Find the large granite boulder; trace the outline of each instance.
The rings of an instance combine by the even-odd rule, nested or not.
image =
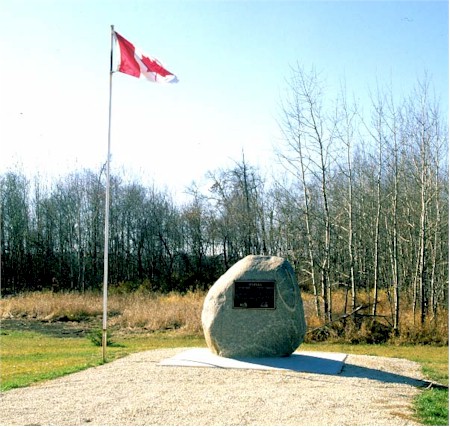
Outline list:
[[[266,357],[287,356],[294,352],[303,341],[306,329],[303,307],[300,291],[293,269],[288,261],[281,257],[249,255],[235,264],[224,274],[220,277],[210,289],[205,299],[202,312],[202,324],[208,348],[215,354],[226,357]]]

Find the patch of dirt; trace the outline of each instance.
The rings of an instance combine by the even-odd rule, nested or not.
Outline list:
[[[0,328],[3,334],[6,334],[10,331],[26,331],[35,332],[60,338],[75,337],[85,337],[92,329],[99,328],[100,323],[94,319],[90,321],[77,322],[68,320],[66,322],[64,319],[56,321],[43,321],[32,319],[23,318],[21,319],[2,319],[0,322]]]

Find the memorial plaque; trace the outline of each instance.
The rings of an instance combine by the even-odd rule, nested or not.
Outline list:
[[[244,309],[275,309],[275,281],[234,281],[233,308]]]

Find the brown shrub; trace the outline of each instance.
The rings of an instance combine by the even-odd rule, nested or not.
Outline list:
[[[123,328],[131,329],[142,328],[152,331],[174,329],[181,329],[186,332],[193,333],[199,333],[202,331],[200,318],[204,295],[202,292],[190,292],[184,295],[175,293],[165,294],[144,294],[136,293],[125,295],[112,297],[117,300],[117,305],[121,306],[121,314],[112,321],[113,325]]]
[[[388,293],[384,291],[379,291],[376,317],[371,317],[372,301],[372,294],[365,292],[358,293],[357,306],[365,307],[352,316],[345,317],[350,311],[350,294],[346,295],[345,290],[339,289],[334,292],[332,301],[333,313],[333,322],[329,323],[325,322],[322,316],[317,316],[313,295],[303,293],[303,298],[308,331],[305,342],[317,342],[324,341],[344,343],[357,343],[378,344],[388,342],[392,344],[423,344],[448,345],[448,310],[441,308],[438,316],[434,319],[428,319],[422,326],[417,317],[413,319],[411,303],[406,298],[401,301],[399,335],[393,334],[391,305]],[[321,308],[323,314],[323,304]]]
[[[0,318],[13,318],[24,317],[50,321],[65,318],[68,320],[82,320],[102,313],[102,301],[96,294],[88,293],[84,294],[76,293],[55,293],[48,291],[42,292],[25,293],[14,297],[0,299]]]

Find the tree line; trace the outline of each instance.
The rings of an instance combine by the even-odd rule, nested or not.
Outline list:
[[[376,315],[380,291],[387,292],[391,301],[393,328],[398,331],[400,297],[406,299],[421,322],[434,317],[448,303],[448,136],[446,120],[433,96],[428,78],[418,84],[411,95],[396,102],[390,90],[377,90],[371,97],[371,111],[363,115],[356,101],[348,99],[344,89],[332,102],[324,94],[324,83],[316,72],[296,66],[288,82],[288,94],[280,109],[280,140],[276,147],[279,169],[269,180],[264,172],[247,162],[244,155],[232,167],[207,172],[208,190],[201,190],[195,183],[189,188],[190,200],[181,205],[166,191],[113,175],[111,181],[109,276],[112,285],[130,290],[138,287],[161,292],[207,289],[234,263],[248,254],[283,255],[293,264],[301,287],[315,294],[316,313],[325,320],[333,319],[332,293],[342,288],[348,297],[347,311],[356,310],[361,292],[371,295],[370,314]],[[38,177],[30,181],[22,172],[10,171],[0,176],[1,285],[3,294],[45,289],[81,291],[101,289],[103,274],[105,175],[103,169],[74,172],[46,186]]]

